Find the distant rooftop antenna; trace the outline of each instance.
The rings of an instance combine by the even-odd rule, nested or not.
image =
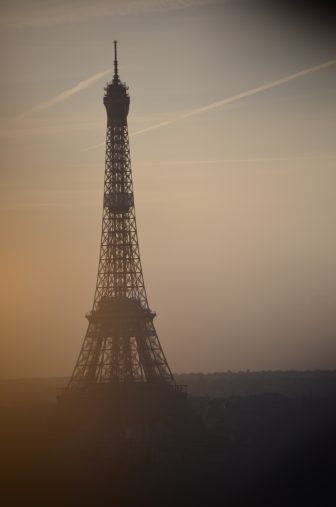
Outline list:
[[[113,81],[115,82],[119,82],[118,68],[117,51],[117,45],[118,41],[116,40],[114,40],[114,76]]]

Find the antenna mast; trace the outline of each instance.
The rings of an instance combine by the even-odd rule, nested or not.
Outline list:
[[[114,76],[113,81],[115,82],[119,82],[118,68],[117,51],[117,45],[118,41],[116,40],[114,40]]]

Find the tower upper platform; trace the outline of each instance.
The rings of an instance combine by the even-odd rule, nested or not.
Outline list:
[[[106,85],[104,97],[103,101],[107,112],[108,124],[110,125],[114,123],[121,123],[125,122],[129,111],[130,100],[126,84],[121,82],[119,76],[118,71],[117,48],[117,41],[114,41],[114,73],[113,80]]]

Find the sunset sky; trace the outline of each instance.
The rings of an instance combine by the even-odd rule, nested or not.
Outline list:
[[[86,330],[85,313],[91,309],[97,271],[101,226],[106,115],[102,100],[105,83],[112,77],[114,39],[119,40],[119,67],[121,79],[129,85],[131,100],[129,126],[138,231],[145,281],[151,308],[158,313],[155,326],[173,372],[277,369],[336,368],[336,246],[335,225],[336,203],[336,40],[324,13],[304,12],[260,0],[85,0],[81,1],[1,0],[0,5],[1,70],[0,139],[1,146],[0,227],[1,282],[0,331],[0,377],[70,376]]]

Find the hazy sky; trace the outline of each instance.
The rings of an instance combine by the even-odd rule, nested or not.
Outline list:
[[[264,90],[206,110],[206,106],[335,59],[336,47],[327,12],[313,10],[313,1],[304,13],[290,3],[250,0],[108,0],[56,1],[0,1],[1,73],[0,135],[1,153],[0,237],[1,241],[1,317],[0,377],[70,375],[86,331],[85,313],[91,309],[97,271],[101,224],[106,116],[102,101],[103,89],[113,65],[112,40],[119,39],[120,75],[130,87],[131,104],[129,118],[130,133],[145,132],[130,137],[138,228],[144,274],[150,305],[157,313],[156,328],[173,371],[201,371],[322,368],[336,368],[336,250],[335,227],[336,200],[335,147],[336,107],[336,64],[325,67]],[[162,123],[160,128],[144,130]]]

